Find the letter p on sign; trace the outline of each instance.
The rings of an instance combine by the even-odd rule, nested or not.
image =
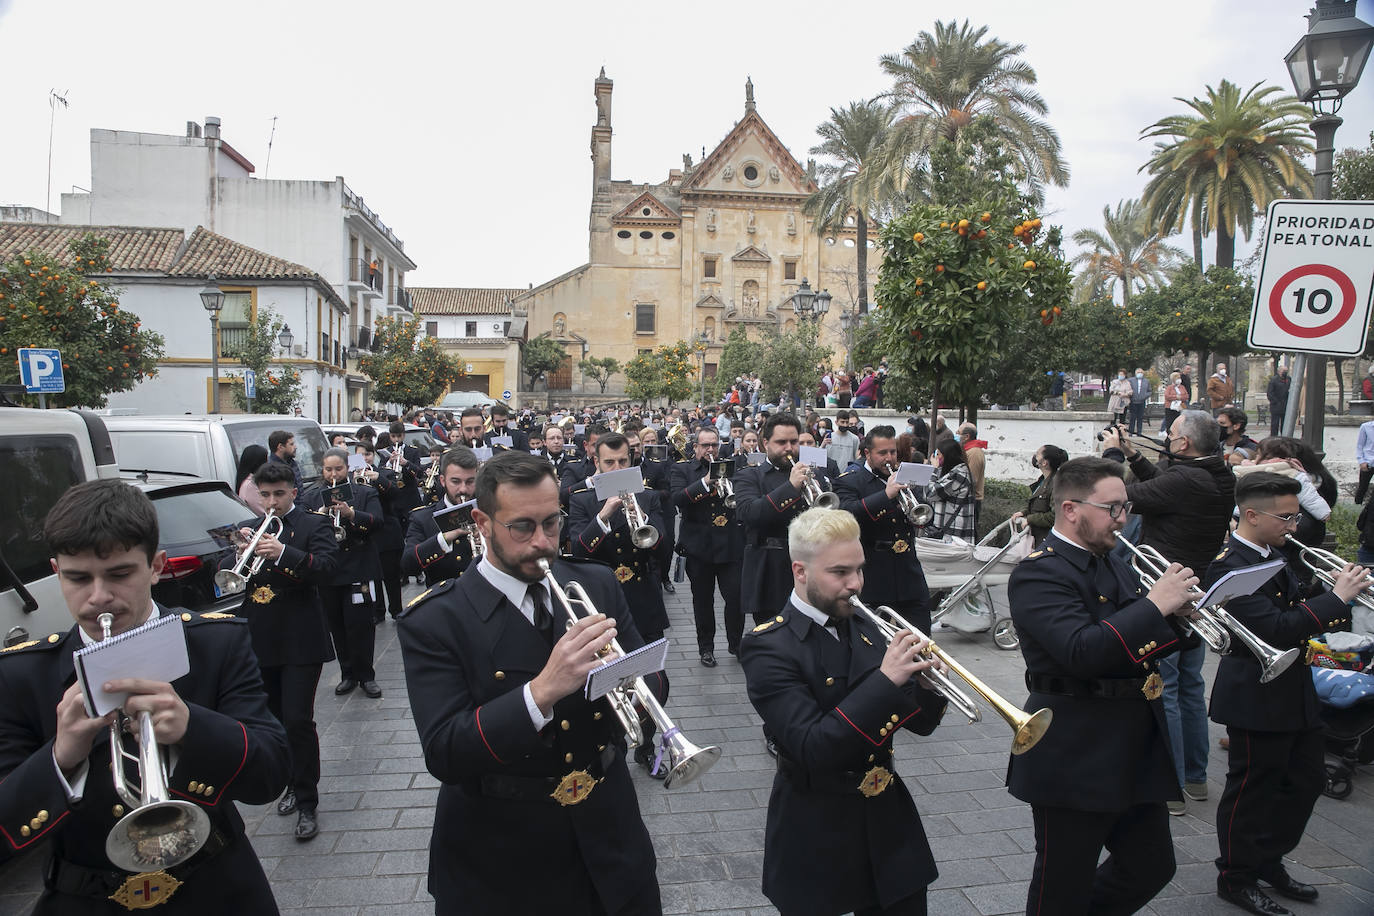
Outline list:
[[[18,355],[22,383],[28,392],[38,394],[60,393],[65,390],[65,384],[60,351],[56,349],[32,348],[19,348]]]

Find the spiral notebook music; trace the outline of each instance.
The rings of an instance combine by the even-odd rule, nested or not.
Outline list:
[[[668,642],[667,638],[660,638],[596,668],[589,673],[584,691],[585,699],[594,700],[605,695],[625,681],[644,676],[661,670],[665,667]]]
[[[124,678],[139,678],[168,683],[189,673],[189,660],[183,623],[179,614],[165,612],[140,626],[73,652],[74,667],[83,692],[87,715],[94,717],[102,716],[122,706],[128,693],[107,693],[101,686],[112,680]]]

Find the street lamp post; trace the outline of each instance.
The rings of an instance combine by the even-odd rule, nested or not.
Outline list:
[[[800,287],[793,296],[793,307],[800,324],[804,325],[808,321],[814,319],[818,328],[825,315],[829,310],[832,297],[825,288],[818,293],[814,292],[810,286],[808,280],[804,277]],[[789,390],[786,394],[790,396],[794,393]]]
[[[220,410],[220,398],[218,364],[220,344],[219,337],[219,315],[224,303],[225,295],[216,284],[216,279],[213,275],[208,278],[206,287],[199,294],[203,306],[209,314],[212,332],[212,412],[218,414]]]
[[[294,342],[294,336],[289,327],[289,324],[284,324],[277,337],[278,344],[284,355],[289,355]]]
[[[1314,199],[1331,200],[1335,131],[1343,122],[1336,114],[1344,97],[1357,85],[1374,43],[1374,28],[1355,17],[1356,0],[1319,0],[1308,16],[1309,30],[1287,55],[1285,61],[1299,101],[1311,104],[1315,116],[1311,126],[1316,139]],[[1324,417],[1326,394],[1326,356],[1319,354],[1307,357],[1298,352],[1293,361],[1289,398],[1282,429],[1284,435],[1291,436],[1296,424],[1299,398],[1292,395],[1299,384],[1303,386],[1307,408],[1302,439],[1320,454],[1324,449]],[[1323,109],[1329,102],[1330,112]]]

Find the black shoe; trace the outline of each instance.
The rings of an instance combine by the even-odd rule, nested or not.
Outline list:
[[[297,801],[294,789],[288,787],[279,801],[277,805],[277,813],[282,816],[287,816],[297,811]]]
[[[1310,902],[1319,898],[1318,890],[1313,886],[1299,882],[1291,877],[1281,864],[1275,869],[1261,875],[1260,880],[1270,885],[1275,892],[1290,899],[1306,902]]]
[[[341,696],[351,692],[359,685],[356,680],[349,678],[345,678],[339,682],[334,691],[337,696]]]
[[[376,699],[382,697],[382,691],[378,684],[372,680],[362,682],[361,686],[364,694],[370,698]]]
[[[654,755],[651,743],[647,742],[635,748],[634,757],[635,762],[645,767],[651,779],[662,780],[666,777],[666,767],[661,765],[656,772],[653,767]]]
[[[700,653],[700,660],[702,665],[709,668],[713,668],[717,666],[717,662],[712,651],[705,651]]]
[[[294,834],[298,841],[307,841],[316,837],[319,832],[317,817],[315,811],[300,810],[298,814],[298,819]]]
[[[1234,888],[1224,888],[1219,884],[1217,894],[1220,898],[1259,916],[1295,916],[1290,910],[1274,901],[1255,885],[1245,885]]]
[[[664,579],[661,583],[664,591],[669,594],[675,594],[676,590],[674,585],[669,579]]]

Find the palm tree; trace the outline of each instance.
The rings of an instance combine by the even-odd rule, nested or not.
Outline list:
[[[1281,88],[1257,83],[1243,94],[1238,86],[1223,79],[1218,88],[1206,87],[1206,99],[1179,99],[1195,113],[1167,116],[1141,131],[1142,137],[1160,138],[1150,159],[1141,169],[1152,176],[1143,194],[1147,222],[1165,236],[1181,231],[1190,213],[1193,232],[1217,232],[1216,264],[1230,268],[1234,263],[1235,236],[1238,228],[1249,240],[1256,213],[1277,198],[1311,196],[1313,177],[1299,157],[1313,151],[1307,124],[1312,112],[1293,96],[1272,97]]]
[[[1062,159],[1059,135],[1042,119],[1049,107],[1033,87],[1038,79],[1032,66],[1019,59],[1025,45],[1009,45],[995,38],[984,39],[988,27],[972,29],[967,20],[962,24],[936,22],[933,35],[924,31],[901,53],[881,56],[880,67],[895,82],[888,94],[899,111],[892,130],[887,170],[896,178],[919,161],[937,140],[954,140],[961,130],[981,115],[991,117],[1004,144],[1012,151],[1033,198],[1040,202],[1046,181],[1060,187],[1068,183],[1069,169]]]
[[[874,166],[886,142],[891,119],[891,106],[878,100],[856,101],[841,109],[831,108],[831,118],[816,129],[823,142],[811,148],[810,153],[834,160],[820,165],[818,172],[822,180],[820,188],[804,202],[803,211],[814,219],[818,234],[836,234],[852,222],[856,229],[859,311],[865,314],[868,305],[867,246],[869,220],[884,199],[892,194],[891,186]]]
[[[1141,203],[1135,199],[1119,201],[1114,211],[1105,205],[1103,209],[1103,229],[1081,229],[1072,235],[1073,242],[1089,249],[1075,256],[1071,264],[1084,269],[1077,279],[1081,294],[1102,290],[1109,295],[1116,283],[1120,282],[1122,306],[1127,305],[1137,285],[1148,287],[1165,281],[1167,269],[1185,256],[1182,251],[1166,244],[1160,234],[1147,228]]]

